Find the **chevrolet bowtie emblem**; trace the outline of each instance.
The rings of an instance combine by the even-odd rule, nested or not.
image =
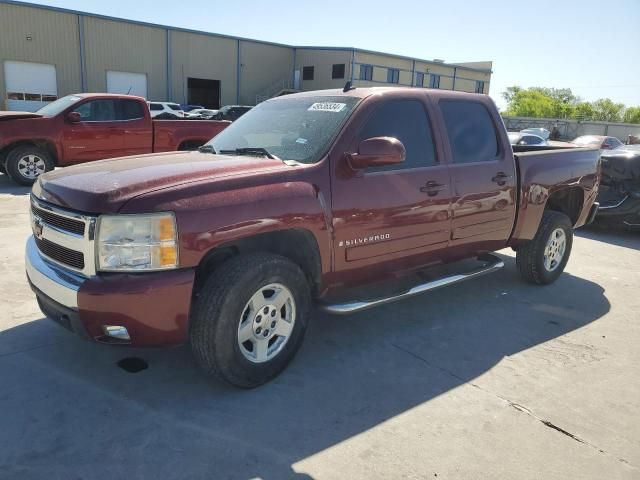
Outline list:
[[[43,229],[43,224],[41,219],[35,216],[32,228],[33,230],[34,236],[39,239],[42,239]]]

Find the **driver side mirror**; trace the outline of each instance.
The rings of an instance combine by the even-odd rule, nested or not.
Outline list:
[[[400,140],[392,137],[375,137],[361,141],[358,146],[358,153],[347,154],[348,159],[350,166],[354,169],[364,169],[369,167],[395,165],[404,162],[406,155],[406,151],[404,146]]]
[[[73,111],[75,112],[72,112],[68,113],[66,117],[68,122],[74,124],[80,123],[82,120],[80,113]]]

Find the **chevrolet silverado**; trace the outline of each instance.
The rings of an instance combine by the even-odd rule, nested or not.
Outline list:
[[[103,343],[154,346],[188,343],[204,371],[242,388],[256,387],[282,372],[302,343],[314,303],[328,313],[348,314],[492,272],[504,266],[502,260],[491,252],[511,246],[517,253],[517,267],[524,279],[535,284],[550,284],[562,273],[571,253],[573,230],[591,221],[596,213],[599,178],[599,151],[577,148],[527,151],[527,146],[512,147],[496,107],[488,96],[418,88],[353,88],[348,85],[344,89],[299,93],[262,102],[197,151],[154,154],[85,164],[44,174],[32,187],[31,204],[33,234],[26,244],[26,268],[28,279],[44,314],[82,336]]]

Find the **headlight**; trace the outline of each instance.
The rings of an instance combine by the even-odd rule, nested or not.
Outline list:
[[[178,257],[177,234],[175,218],[172,213],[158,213],[139,215],[105,215],[99,217],[97,232],[97,269],[103,271],[137,271],[170,269],[178,267]]]

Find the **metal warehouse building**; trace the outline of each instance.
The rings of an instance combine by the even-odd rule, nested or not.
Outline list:
[[[452,64],[437,60],[424,60],[351,48],[293,46],[158,25],[6,0],[0,0],[0,109],[19,110],[36,110],[47,102],[71,93],[90,92],[131,93],[153,100],[204,105],[212,109],[227,104],[255,104],[267,98],[288,92],[342,87],[348,79],[356,86],[400,85],[488,93],[492,62],[476,62]]]

